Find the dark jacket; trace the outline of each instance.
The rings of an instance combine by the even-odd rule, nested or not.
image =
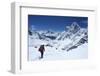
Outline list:
[[[42,52],[45,51],[44,45],[41,45],[38,51]]]

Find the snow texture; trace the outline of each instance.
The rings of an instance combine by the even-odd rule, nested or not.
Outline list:
[[[87,28],[82,28],[77,24],[79,23],[73,22],[70,26],[64,27],[67,29],[61,32],[55,32],[50,30],[44,31],[29,30],[29,38],[28,36],[29,40],[28,45],[29,51],[28,49],[29,55],[28,55],[29,57],[29,61],[44,60],[56,60],[71,59],[83,59],[88,58],[88,33]],[[39,59],[40,57],[40,52],[38,50],[40,46],[41,45],[46,45],[44,46],[45,48],[44,57],[43,59]]]

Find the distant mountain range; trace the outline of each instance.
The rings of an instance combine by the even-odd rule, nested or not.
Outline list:
[[[29,45],[32,45],[34,43],[35,46],[34,40],[38,41],[42,40],[41,41],[47,42],[45,44],[46,47],[52,47],[56,49],[69,51],[70,50],[76,48],[81,45],[85,43],[88,43],[88,32],[87,28],[81,28],[78,24],[77,22],[73,22],[70,26],[66,26],[64,31],[60,32],[50,31],[52,30],[42,31],[38,31],[34,30],[34,31],[29,30],[29,41],[30,41]],[[41,44],[42,43],[38,44],[41,45]]]

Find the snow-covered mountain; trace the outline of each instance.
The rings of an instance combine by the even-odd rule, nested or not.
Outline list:
[[[72,49],[76,48],[81,45],[88,42],[88,33],[86,32],[88,32],[86,28],[82,28],[77,24],[79,23],[74,22],[70,25],[72,26],[67,26],[67,28],[66,26],[67,30],[61,33],[62,34],[57,37],[58,40],[63,40],[67,43],[62,44],[64,43],[61,44],[64,45],[60,48],[63,50],[67,50],[68,51]],[[67,44],[69,38],[70,42]]]
[[[78,24],[77,22],[73,22],[70,26],[66,26],[64,31],[60,32],[50,31],[52,30],[46,31],[35,31],[31,32],[31,34],[29,36],[29,45],[37,47],[41,45],[42,44],[43,44],[47,47],[51,47],[57,49],[55,50],[60,50],[64,51],[62,50],[68,51],[72,49],[76,48],[81,45],[88,42],[88,30],[85,28],[81,28]]]

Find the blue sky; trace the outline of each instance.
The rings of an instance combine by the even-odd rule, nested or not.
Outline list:
[[[73,23],[71,22],[76,22],[81,26],[79,27],[86,28],[87,28],[88,24],[88,17],[80,17],[66,16],[49,16],[45,15],[47,16],[43,15],[28,15],[28,27],[31,28],[29,27],[33,26],[35,30],[48,30],[59,31],[63,31],[64,30],[66,26],[69,26]]]

